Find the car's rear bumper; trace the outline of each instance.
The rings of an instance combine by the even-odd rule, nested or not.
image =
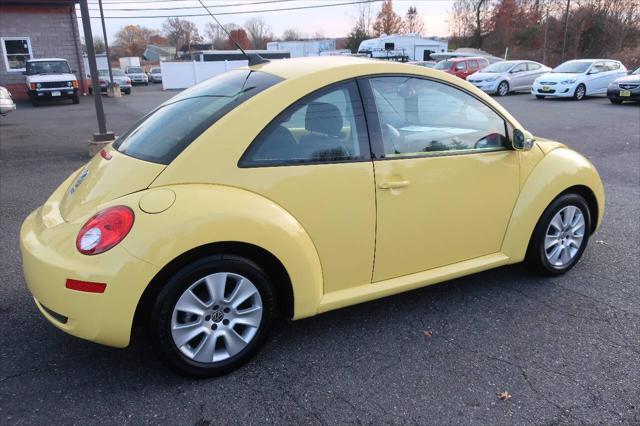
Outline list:
[[[121,245],[99,255],[85,257],[75,249],[75,237],[82,224],[44,218],[42,211],[50,207],[44,206],[28,216],[21,227],[20,242],[26,283],[42,315],[56,327],[74,336],[115,347],[125,347],[129,343],[135,310],[145,287],[157,272],[157,268],[130,255]],[[66,288],[66,279],[70,279],[107,284],[103,293],[93,293]]]
[[[13,101],[12,99],[3,98],[1,99],[0,100],[0,114],[6,114],[15,110],[16,110],[16,105]]]

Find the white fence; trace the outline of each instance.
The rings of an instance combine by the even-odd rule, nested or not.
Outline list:
[[[162,82],[164,90],[173,89],[184,89],[210,78],[236,68],[247,66],[248,61],[244,60],[236,61],[202,62],[161,62]]]

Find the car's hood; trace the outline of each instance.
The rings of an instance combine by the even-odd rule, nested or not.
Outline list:
[[[144,73],[127,73],[127,75],[131,77],[132,76],[140,77],[141,76],[146,76],[146,74]]]
[[[580,73],[550,73],[552,72],[544,74],[536,79],[539,81],[552,82],[560,82],[569,79],[575,78],[583,74]]]
[[[495,77],[498,78],[501,76],[501,73],[494,73],[480,72],[476,72],[468,77],[469,80],[484,80]]]
[[[62,74],[41,74],[27,75],[26,78],[28,83],[35,83],[65,81],[72,81],[76,80],[76,75],[69,73],[64,73]]]
[[[538,145],[545,155],[552,151],[553,150],[559,148],[568,148],[565,144],[555,141],[539,137],[535,137],[536,143]]]
[[[614,83],[640,83],[640,74],[636,75],[629,75],[621,77],[615,80]]]
[[[118,152],[110,147],[105,150],[107,154],[105,158],[99,153],[90,160],[85,167],[81,168],[66,189],[60,203],[60,214],[64,220],[71,221],[88,214],[97,212],[98,207],[104,203],[134,192],[146,189],[153,181],[166,167],[165,165],[142,161]]]

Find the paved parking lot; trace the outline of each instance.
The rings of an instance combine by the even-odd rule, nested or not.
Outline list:
[[[263,351],[247,366],[228,376],[199,382],[175,376],[162,367],[141,338],[125,350],[112,349],[73,338],[55,329],[40,316],[25,287],[18,246],[18,232],[22,219],[45,200],[54,188],[85,161],[86,141],[97,126],[91,97],[82,98],[80,105],[54,104],[36,108],[21,103],[15,113],[0,119],[0,316],[2,323],[0,373],[0,423],[127,423],[158,422],[188,424],[262,423],[271,422],[294,424],[346,423],[493,424],[520,423],[640,423],[640,105],[613,106],[603,97],[578,102],[562,100],[537,100],[524,93],[499,99],[525,126],[539,136],[560,140],[588,156],[598,167],[607,189],[607,205],[603,225],[589,246],[581,263],[564,277],[541,280],[519,266],[506,267],[292,323],[280,323]],[[147,111],[173,94],[151,86],[134,88],[134,95],[104,101],[110,129],[120,134]],[[497,393],[507,391],[512,398],[500,400]]]

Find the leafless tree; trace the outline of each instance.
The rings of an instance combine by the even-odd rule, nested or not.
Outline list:
[[[162,28],[163,32],[166,37],[172,44],[176,46],[176,54],[182,49],[186,49],[187,52],[191,53],[191,45],[203,41],[199,34],[197,26],[191,21],[180,18],[169,18],[163,23]]]
[[[270,26],[266,22],[263,18],[255,17],[250,19],[245,22],[244,27],[250,38],[255,49],[266,49],[266,46],[269,41],[273,40],[274,37]]]

